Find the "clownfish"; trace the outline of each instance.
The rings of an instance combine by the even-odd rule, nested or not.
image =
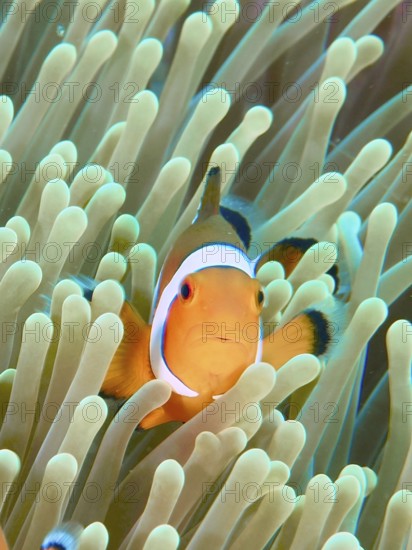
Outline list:
[[[66,522],[57,526],[48,533],[40,546],[40,550],[76,550],[78,547],[79,539],[82,529],[79,524],[72,522]],[[2,528],[0,526],[0,550],[9,550],[9,546],[7,542]]]
[[[297,342],[285,341],[281,329],[263,338],[261,315],[264,302],[264,290],[256,277],[257,270],[267,261],[279,260],[285,268],[285,276],[289,275],[304,252],[317,241],[310,239],[285,239],[257,259],[251,260],[247,254],[249,236],[242,235],[238,219],[220,207],[220,168],[213,168],[208,172],[205,188],[195,220],[178,238],[166,258],[157,281],[150,320],[147,324],[134,307],[125,300],[120,315],[125,327],[125,334],[110,365],[101,389],[102,396],[126,399],[133,395],[144,383],[156,378],[167,381],[172,389],[171,397],[163,406],[153,411],[142,420],[140,427],[146,429],[171,421],[187,421],[218,396],[230,389],[249,365],[259,361],[269,362],[277,370],[291,358],[302,353],[325,354],[330,344],[329,320],[321,311],[307,310],[292,320],[300,326],[301,336]],[[294,248],[293,262],[283,253],[285,247]],[[331,269],[329,274],[337,276]]]

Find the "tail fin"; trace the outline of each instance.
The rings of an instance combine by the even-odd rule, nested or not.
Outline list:
[[[83,292],[84,297],[89,301],[93,300],[92,299],[93,292],[98,283],[93,279],[89,277],[82,275],[72,275],[67,278],[79,285]],[[50,283],[47,288],[45,292],[40,295],[42,301],[37,311],[45,313],[50,314],[51,310],[52,302],[52,296],[54,289],[54,285]]]
[[[83,292],[84,297],[91,302],[94,290],[98,284],[98,282],[91,278],[83,275],[78,275],[76,276],[72,276],[71,279],[78,284],[81,288]]]

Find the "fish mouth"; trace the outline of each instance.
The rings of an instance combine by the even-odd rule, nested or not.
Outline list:
[[[213,336],[208,339],[210,339],[215,340],[223,343],[228,342],[237,343],[241,344],[242,343],[233,338],[221,337],[217,336]]]
[[[238,346],[241,348],[245,348],[247,344],[239,330],[232,330],[228,328],[220,329],[217,331],[211,331],[205,330],[204,324],[200,324],[193,327],[188,334],[187,341],[196,346],[201,345],[205,346],[214,344],[215,346],[220,345],[226,345],[231,347]]]
[[[204,344],[202,345],[214,344],[214,343],[223,345],[224,344],[234,344],[238,346],[244,347],[244,343],[236,339],[227,338],[215,336],[211,336],[206,338],[202,337],[200,337],[190,340],[194,344]]]

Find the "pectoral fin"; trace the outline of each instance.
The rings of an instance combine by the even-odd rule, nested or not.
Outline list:
[[[275,261],[281,263],[285,271],[285,278],[288,278],[299,262],[307,250],[318,242],[314,239],[292,238],[287,238],[277,243],[266,252],[261,255],[256,265],[256,273],[266,262]],[[338,268],[335,263],[327,272],[335,281],[335,293],[339,286]]]
[[[161,424],[178,420],[172,415],[166,411],[164,407],[160,407],[150,413],[140,422],[139,427],[145,430],[152,428]]]
[[[8,550],[9,548],[2,528],[0,526],[0,550]]]
[[[318,356],[324,354],[327,350],[331,341],[328,318],[321,312],[316,310],[310,310],[299,315],[282,327],[266,336],[263,341],[263,349],[262,360],[271,364],[277,370],[289,360],[298,355],[308,353]]]
[[[101,391],[106,397],[123,398],[128,398],[134,394],[143,384],[154,378],[150,365],[149,345],[150,339],[150,326],[144,321],[136,310],[126,301],[123,306],[120,314],[124,327],[124,335],[112,361],[102,386]]]
[[[331,334],[327,317],[320,311],[312,310],[303,313],[276,331],[266,337],[263,342],[263,361],[267,362],[273,365],[277,370],[289,360],[298,355],[308,353],[313,354],[318,356],[324,354],[328,349],[331,343]],[[317,378],[294,392],[288,399],[288,413],[287,415],[289,419],[298,419],[301,410],[318,380],[318,376]]]
[[[167,422],[186,422],[202,410],[205,406],[213,401],[213,397],[208,397],[204,395],[200,395],[196,397],[188,397],[172,392],[170,398],[165,404],[151,412],[143,419],[139,425],[140,428],[144,429],[148,429]]]

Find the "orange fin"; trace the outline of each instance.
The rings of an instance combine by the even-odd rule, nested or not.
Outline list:
[[[1,526],[0,527],[0,550],[8,550],[9,548],[5,537],[4,532]]]
[[[128,398],[132,395],[145,383],[154,378],[150,365],[150,355],[149,351],[150,335],[150,326],[146,323],[135,309],[128,302],[124,302],[120,315],[124,326],[124,335],[122,341],[119,346],[111,363],[102,386],[101,391],[106,397],[124,398]]]
[[[318,242],[317,240],[309,238],[308,239],[298,238],[287,238],[277,243],[260,257],[260,258],[256,265],[256,273],[267,261],[277,261],[283,265],[285,272],[285,278],[288,278],[299,262],[307,250]],[[332,276],[335,281],[335,293],[338,288],[339,284],[338,269],[335,263],[328,271],[327,273]]]
[[[145,430],[152,428],[161,424],[168,423],[166,422],[176,421],[177,419],[171,416],[171,414],[167,412],[163,406],[154,410],[150,413],[140,422],[139,427]]]
[[[168,401],[161,406],[150,413],[143,419],[139,425],[140,428],[147,429],[154,427],[158,425],[170,422],[187,422],[197,414],[208,404],[213,402],[213,398],[203,395],[199,395],[196,397],[188,397],[180,395],[172,391],[171,395]]]
[[[266,336],[263,341],[263,349],[262,360],[273,365],[277,370],[289,360],[300,354],[309,353],[318,356],[323,355],[328,349],[331,342],[331,337],[330,324],[326,315],[319,311],[315,310],[309,310],[299,315],[282,327]]]

